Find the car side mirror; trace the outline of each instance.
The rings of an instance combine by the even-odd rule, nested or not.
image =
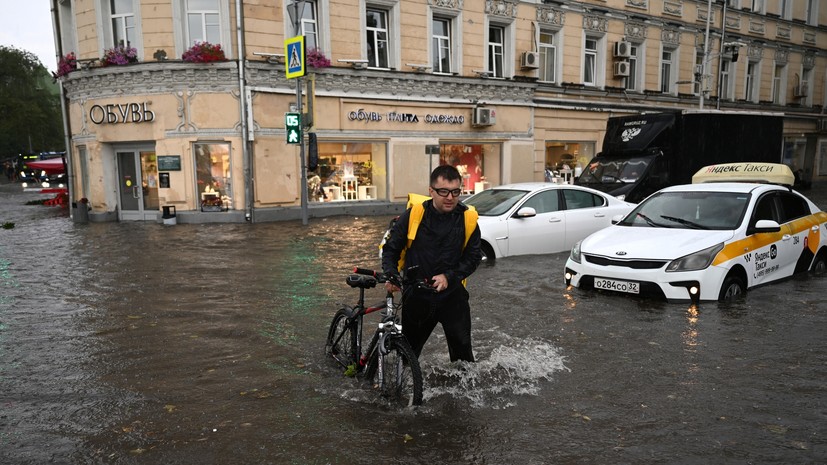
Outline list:
[[[515,216],[515,217],[520,218],[526,218],[533,217],[537,214],[535,209],[531,207],[521,207],[517,212]]]
[[[781,229],[780,225],[776,221],[772,220],[758,220],[754,226],[749,230],[748,234],[761,233],[775,233],[780,231]]]

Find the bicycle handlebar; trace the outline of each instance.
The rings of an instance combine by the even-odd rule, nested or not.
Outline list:
[[[401,288],[403,285],[414,285],[416,288],[436,291],[433,287],[433,280],[426,278],[415,279],[409,277],[411,274],[416,275],[415,271],[417,267],[412,267],[406,270],[405,276],[394,273],[384,273],[369,269],[354,267],[353,272],[357,274],[370,276],[376,278],[378,282],[382,283],[389,282],[394,285]]]

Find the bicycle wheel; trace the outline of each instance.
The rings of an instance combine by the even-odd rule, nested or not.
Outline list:
[[[348,320],[348,315],[344,309],[340,309],[336,313],[330,326],[325,346],[325,353],[347,370],[351,370],[355,371],[358,367],[357,354],[355,353],[357,336],[355,330],[356,322]]]
[[[421,370],[418,360],[409,344],[403,337],[392,337],[385,340],[388,352],[383,358],[382,379],[377,379],[378,372],[379,348],[373,351],[366,367],[365,378],[377,386],[381,386],[381,394],[393,403],[400,406],[414,406],[421,405],[423,397],[423,382]]]

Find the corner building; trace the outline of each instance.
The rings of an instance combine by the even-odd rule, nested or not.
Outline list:
[[[827,27],[827,7],[816,0],[730,0],[726,2],[683,0],[472,0],[52,0],[60,56],[75,52],[79,68],[60,78],[65,104],[73,199],[89,198],[91,221],[159,221],[163,210],[174,208],[180,222],[268,221],[299,218],[303,183],[299,146],[286,142],[285,113],[296,109],[298,82],[285,76],[284,43],[298,28],[306,40],[308,75],[300,80],[305,110],[313,121],[304,131],[306,147],[318,153],[318,167],[306,173],[310,217],[344,214],[396,213],[410,192],[426,192],[429,170],[446,162],[461,170],[465,194],[505,183],[543,180],[545,170],[586,164],[600,149],[607,117],[651,111],[704,109],[775,112],[785,117],[784,161],[809,172],[812,179],[827,177]],[[226,60],[206,63],[182,61],[185,51],[198,42],[221,45]],[[137,63],[103,66],[106,51],[121,44],[137,50]]]

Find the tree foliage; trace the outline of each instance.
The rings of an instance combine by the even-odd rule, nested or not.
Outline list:
[[[47,70],[32,53],[12,47],[0,46],[0,159],[23,153],[46,151],[65,151],[59,91]]]

